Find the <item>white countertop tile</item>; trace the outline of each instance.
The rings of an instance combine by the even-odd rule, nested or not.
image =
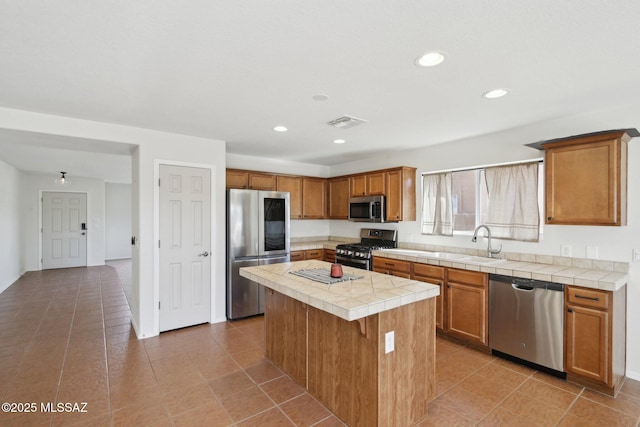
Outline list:
[[[241,268],[240,275],[297,300],[350,321],[354,320],[404,305],[438,296],[440,292],[439,286],[414,280],[343,266],[343,273],[365,276],[361,279],[353,280],[328,285],[288,273],[289,271],[316,268],[330,268],[330,263],[317,260],[302,261]]]

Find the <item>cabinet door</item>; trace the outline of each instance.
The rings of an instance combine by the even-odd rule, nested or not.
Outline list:
[[[626,225],[626,191],[627,161],[626,156],[627,148],[625,132],[612,134],[580,138],[554,143],[544,144],[545,151],[546,223],[555,224],[598,225]]]
[[[350,177],[350,196],[353,197],[366,196],[366,175],[358,175]]]
[[[374,173],[366,175],[366,191],[365,189],[367,195],[385,195],[385,172],[377,172],[379,173]]]
[[[248,188],[248,178],[249,174],[247,171],[227,169],[226,172],[226,188],[239,189],[244,189]]]
[[[402,213],[403,194],[402,187],[402,173],[399,171],[391,171],[386,173],[386,217],[387,221],[399,221],[403,220]]]
[[[347,176],[343,178],[332,179],[328,181],[329,189],[329,219],[348,219],[349,180]]]
[[[296,382],[306,387],[307,366],[306,362],[307,346],[307,305],[269,289],[265,289],[265,302],[266,308],[265,312],[266,356],[269,358]]]
[[[307,178],[303,178],[303,219],[322,219],[326,217],[326,179]]]
[[[609,368],[610,364],[608,347],[609,339],[609,316],[608,312],[580,306],[568,304],[565,316],[565,367],[566,371],[610,386],[611,378]]]
[[[485,287],[478,286],[459,283],[449,280],[447,284],[446,294],[447,300],[446,308],[447,316],[447,332],[465,340],[477,342],[486,345],[488,344],[487,329],[487,291]]]
[[[416,280],[438,285],[440,289],[440,295],[436,297],[436,329],[440,330],[444,329],[443,321],[444,317],[444,306],[443,302],[445,298],[444,291],[445,293],[444,278],[444,268],[442,267],[418,263],[413,263],[413,279]]]
[[[313,259],[322,260],[324,255],[323,253],[323,249],[314,249],[310,250],[306,250],[305,253],[305,260],[309,260]]]
[[[257,173],[249,173],[249,188],[252,189],[259,190],[272,191],[276,190],[276,175]]]
[[[290,219],[302,219],[302,177],[277,176],[277,191],[290,192]]]

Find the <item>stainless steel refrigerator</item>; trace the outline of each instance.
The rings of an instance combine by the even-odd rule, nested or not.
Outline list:
[[[227,250],[227,298],[226,313],[228,319],[236,319],[264,313],[264,287],[239,275],[239,269],[243,267],[285,262],[290,261],[290,196],[288,192],[229,189],[227,193],[227,224],[226,228]]]

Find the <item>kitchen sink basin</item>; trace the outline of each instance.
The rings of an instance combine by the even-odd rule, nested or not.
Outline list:
[[[486,257],[475,256],[471,256],[462,260],[462,261],[477,264],[486,265],[490,265],[504,262],[507,260],[503,259],[492,258]]]

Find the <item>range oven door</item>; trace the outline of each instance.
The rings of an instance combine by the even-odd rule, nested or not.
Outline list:
[[[370,260],[355,259],[347,257],[336,255],[336,263],[351,267],[368,270],[371,270],[371,265]]]

